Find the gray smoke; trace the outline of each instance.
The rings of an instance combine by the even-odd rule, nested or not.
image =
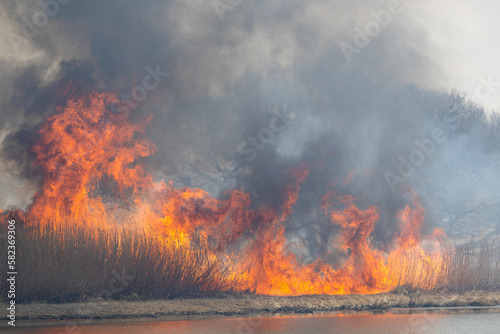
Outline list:
[[[409,2],[320,0],[306,1],[290,0],[241,2],[234,6],[222,1],[166,1],[98,0],[45,1],[45,13],[36,0],[2,4],[0,15],[8,29],[2,41],[5,50],[2,54],[2,89],[0,94],[1,184],[8,185],[20,182],[28,189],[19,196],[0,194],[1,207],[13,205],[26,206],[42,174],[33,164],[34,157],[31,149],[41,123],[69,98],[90,90],[111,91],[127,99],[151,68],[170,73],[131,111],[134,118],[153,113],[154,121],[148,126],[147,135],[158,147],[158,152],[145,161],[156,179],[174,180],[176,186],[195,186],[221,197],[223,189],[236,188],[248,191],[256,204],[279,207],[289,180],[284,171],[304,163],[312,169],[301,190],[301,197],[287,226],[290,237],[303,238],[311,251],[327,241],[336,232],[319,208],[321,197],[332,183],[337,182],[337,189],[357,197],[360,207],[379,205],[381,218],[374,235],[376,241],[387,242],[397,231],[396,212],[410,202],[404,189],[408,184],[421,196],[427,210],[426,227],[444,226],[450,234],[484,228],[499,227],[497,189],[500,184],[499,161],[499,121],[458,93],[425,90],[426,84],[441,72],[427,52],[434,47],[417,24],[412,22]],[[342,181],[351,171],[354,176],[352,183],[342,186]],[[380,20],[378,32],[372,23]]]

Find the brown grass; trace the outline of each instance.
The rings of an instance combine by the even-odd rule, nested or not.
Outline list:
[[[500,290],[500,247],[497,239],[490,237],[468,242],[459,246],[454,245],[450,242],[434,248],[430,247],[426,250],[430,256],[430,261],[422,263],[417,254],[420,250],[406,252],[401,260],[400,280],[405,283],[399,285],[394,292],[401,291],[442,291],[461,292],[475,290]],[[419,270],[415,269],[419,266]]]
[[[399,308],[434,307],[487,306],[500,305],[500,291],[470,291],[465,293],[442,292],[398,294],[391,293],[372,295],[355,295],[280,297],[260,296],[252,295],[211,298],[181,299],[154,301],[98,301],[83,303],[49,304],[35,303],[18,306],[19,319],[97,319],[196,316],[223,316],[271,314],[304,314],[318,312],[380,310]]]
[[[181,244],[167,241],[161,242],[156,238],[145,233],[118,228],[97,231],[91,234],[85,226],[75,227],[63,227],[56,231],[50,224],[40,228],[38,224],[17,223],[16,232],[17,251],[16,258],[18,275],[16,302],[32,302],[36,301],[55,302],[75,302],[91,298],[118,299],[124,296],[135,296],[161,298],[170,298],[182,296],[210,295],[215,293],[232,291],[234,284],[220,266],[218,259],[209,258],[205,249],[206,245],[196,236],[189,243]],[[7,300],[7,283],[2,281],[0,299]],[[0,261],[0,272],[7,272],[6,261]],[[6,239],[0,239],[0,249],[7,249]]]
[[[448,269],[446,273],[446,287],[450,289],[459,291],[477,289],[500,289],[500,249],[498,241],[492,238],[481,238],[479,240],[467,243],[465,246],[455,247],[455,251],[452,260],[452,264]]]

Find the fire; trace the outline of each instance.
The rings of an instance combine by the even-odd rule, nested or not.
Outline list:
[[[276,209],[269,207],[254,208],[249,194],[239,190],[227,190],[220,199],[212,197],[203,190],[189,187],[178,189],[168,182],[156,182],[141,164],[140,159],[154,154],[156,147],[143,136],[149,117],[137,123],[131,123],[127,114],[116,115],[109,111],[109,106],[119,101],[113,94],[92,92],[88,96],[69,101],[60,113],[49,118],[40,130],[40,138],[34,149],[37,156],[36,162],[44,171],[45,177],[26,214],[57,225],[86,223],[97,228],[122,223],[134,223],[161,241],[189,244],[192,237],[197,235],[206,240],[211,257],[231,272],[231,277],[237,281],[239,289],[269,295],[334,294],[365,294],[387,292],[405,283],[418,288],[431,288],[436,286],[445,269],[444,232],[438,229],[424,239],[419,235],[424,219],[424,210],[417,196],[413,197],[413,204],[399,212],[400,231],[394,238],[393,245],[385,250],[376,249],[372,244],[370,237],[379,218],[377,207],[357,208],[354,197],[337,195],[333,190],[324,195],[321,205],[331,223],[340,226],[339,238],[328,247],[341,250],[345,255],[345,262],[336,268],[320,259],[304,265],[289,248],[284,223],[288,220],[299,197],[300,187],[310,173],[307,165],[292,168],[285,173],[290,182],[285,192],[282,206]],[[105,196],[110,193],[114,194],[110,200]],[[126,216],[117,215],[124,209]]]
[[[35,196],[33,203],[29,210],[31,214],[43,220],[52,220],[63,223],[69,220],[76,221],[91,221],[97,224],[107,222],[106,209],[102,198],[98,193],[99,188],[107,179],[112,182],[124,204],[131,200],[139,205],[139,194],[152,187],[152,177],[146,173],[140,165],[131,166],[137,158],[148,156],[154,152],[155,147],[145,139],[135,137],[136,133],[143,133],[147,120],[138,124],[131,124],[127,118],[109,112],[106,107],[118,100],[111,94],[94,92],[87,98],[69,101],[63,112],[49,118],[40,131],[40,140],[33,149],[37,156],[36,163],[43,168],[45,175],[41,188]]]

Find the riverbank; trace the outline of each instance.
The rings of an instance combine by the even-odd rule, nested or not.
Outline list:
[[[500,291],[470,291],[462,293],[437,292],[427,293],[390,293],[371,295],[354,295],[279,297],[249,295],[211,298],[179,299],[151,301],[106,301],[100,300],[78,303],[49,304],[45,303],[33,303],[17,306],[16,320],[33,320],[52,319],[56,320],[79,319],[119,319],[196,316],[237,316],[254,315],[263,313],[270,314],[276,313],[285,314],[303,314],[319,312],[381,310],[397,308],[488,306],[495,306],[500,305]]]

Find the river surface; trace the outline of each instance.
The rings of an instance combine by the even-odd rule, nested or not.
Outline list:
[[[437,333],[441,334],[476,333],[500,333],[500,308],[492,309],[471,309],[411,311],[401,314],[401,311],[388,311],[383,314],[363,313],[341,314],[324,314],[304,316],[269,316],[249,318],[221,318],[166,321],[148,321],[96,322],[88,324],[77,324],[70,322],[54,325],[49,322],[44,322],[42,327],[38,324],[34,325],[17,327],[15,333],[37,333],[44,334],[61,333],[98,334],[102,333],[119,334],[153,333],[184,334],[190,333],[223,334],[235,333],[242,334],[274,334],[289,333],[293,334],[354,333],[366,334],[375,333],[393,334],[408,333]]]

